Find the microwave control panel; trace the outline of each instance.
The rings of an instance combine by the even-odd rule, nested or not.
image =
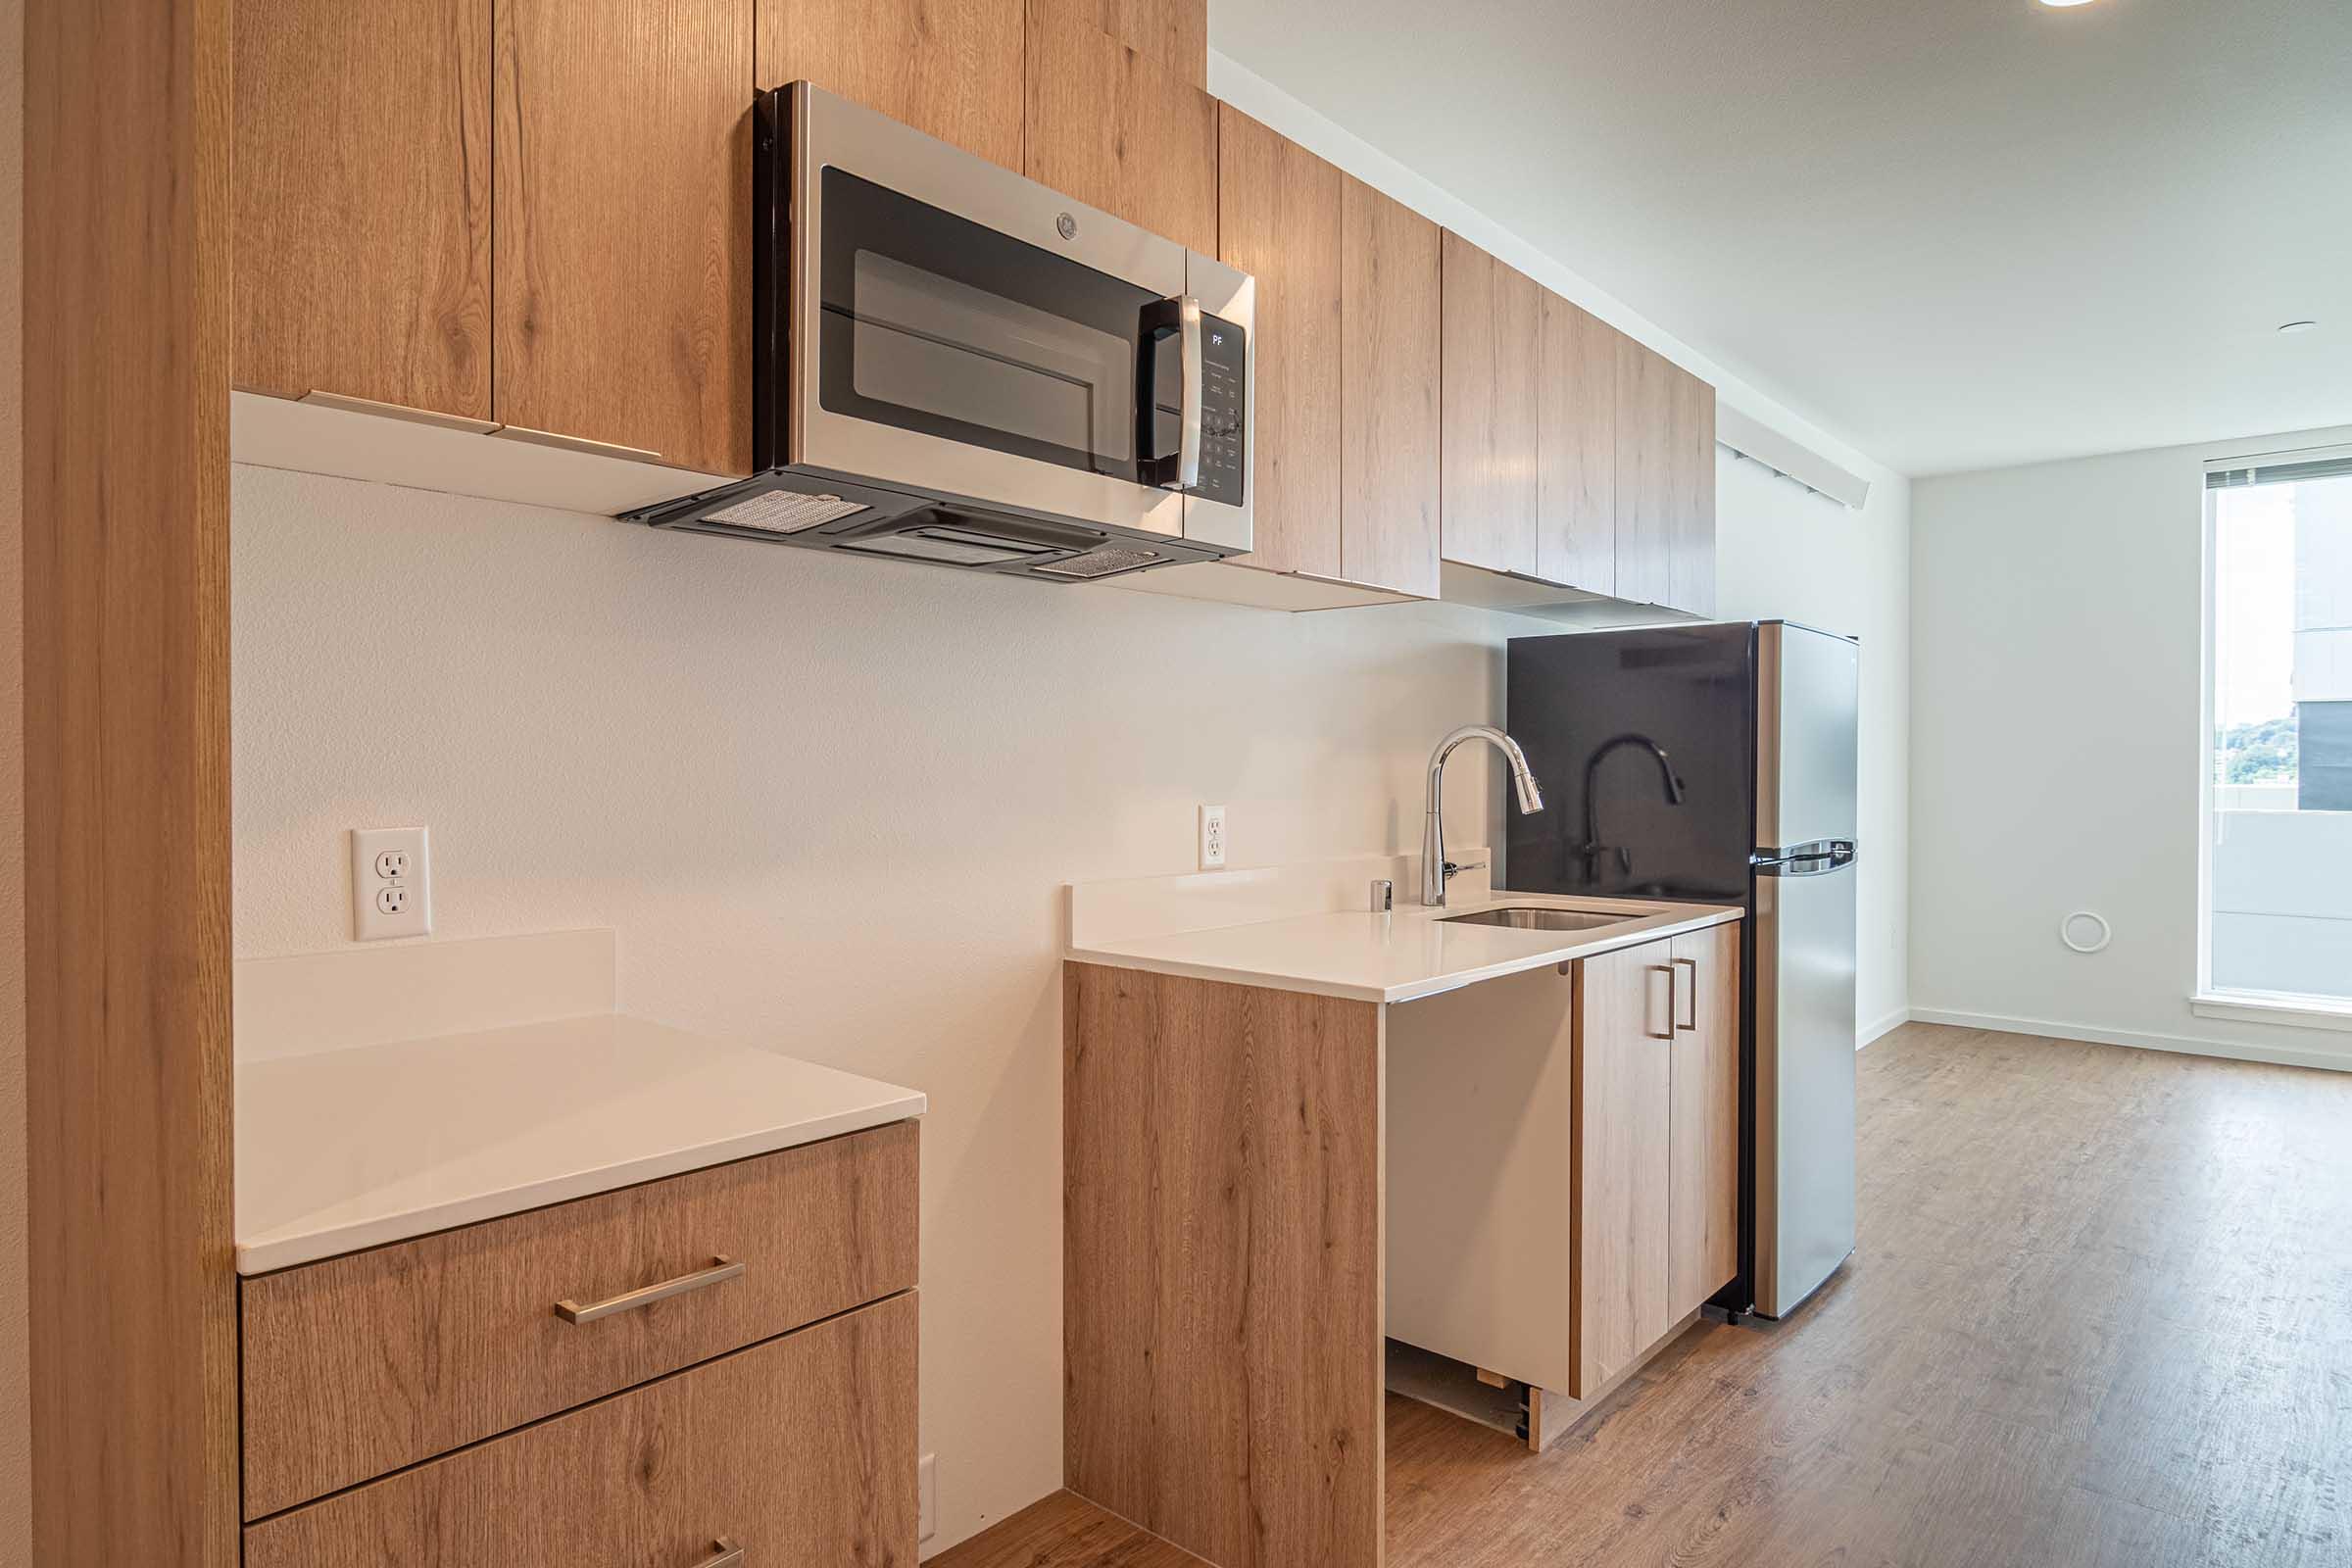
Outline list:
[[[1201,456],[1199,484],[1189,493],[1205,499],[1239,507],[1245,503],[1248,466],[1248,333],[1243,326],[1205,313],[1201,318],[1202,412]]]

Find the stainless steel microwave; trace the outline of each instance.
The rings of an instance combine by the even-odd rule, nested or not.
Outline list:
[[[1069,583],[1217,558],[1250,549],[1250,409],[1254,282],[1246,274],[802,81],[761,96],[756,136],[755,477],[628,514],[651,524]]]

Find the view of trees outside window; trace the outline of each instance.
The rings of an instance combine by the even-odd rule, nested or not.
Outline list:
[[[2352,472],[2234,484],[2207,492],[2213,538],[2212,779],[2211,973],[2214,989],[2352,1001]]]

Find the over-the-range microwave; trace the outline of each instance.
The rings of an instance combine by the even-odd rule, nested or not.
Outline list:
[[[627,514],[648,523],[1068,583],[1217,558],[1250,549],[1251,277],[803,81],[761,96],[756,141],[755,477]]]

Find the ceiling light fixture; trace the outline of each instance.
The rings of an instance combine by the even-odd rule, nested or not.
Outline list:
[[[2041,4],[2047,8],[2058,9],[2071,8],[2090,3],[2090,0],[2040,0]]]
[[[2319,324],[2315,319],[2297,319],[2282,323],[2276,330],[2281,334],[2298,334],[2316,330]]]

